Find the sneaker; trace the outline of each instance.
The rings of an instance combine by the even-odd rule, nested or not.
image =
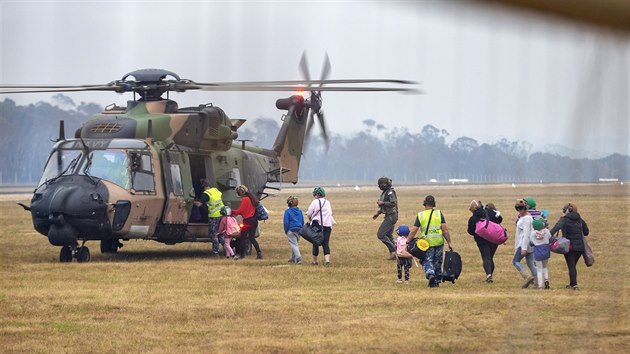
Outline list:
[[[234,255],[232,259],[234,260],[238,260],[242,257],[238,255]]]
[[[566,289],[579,290],[579,287],[576,285],[570,286],[572,285],[568,285],[567,284]]]
[[[396,258],[396,254],[395,252],[391,252],[389,257],[388,260],[395,260]]]
[[[524,282],[522,285],[522,288],[527,288],[534,283],[535,279],[535,277],[530,275]]]
[[[409,285],[409,280],[405,280],[404,284],[405,282],[405,285]]]
[[[487,274],[486,281],[488,283],[493,283],[493,279],[491,274],[489,274],[488,276]]]
[[[292,258],[288,260],[288,263],[295,263],[295,260]]]
[[[313,261],[312,260],[311,265],[317,266],[318,264],[318,262],[317,261]]]
[[[545,280],[544,285],[544,289],[550,289],[550,284],[548,280]]]
[[[398,284],[402,284],[403,280],[402,282],[402,279],[397,279],[396,282]]]
[[[300,261],[299,259],[296,263],[296,264],[301,265],[302,263],[301,259]]]
[[[263,259],[263,257],[262,252],[257,252],[257,256],[256,259]]]

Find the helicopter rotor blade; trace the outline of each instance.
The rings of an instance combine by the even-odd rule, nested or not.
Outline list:
[[[178,87],[177,91],[193,90],[195,89],[203,91],[306,91],[310,92],[317,91],[352,92],[367,92],[371,91],[392,92],[422,93],[423,92],[415,88],[397,87],[327,87],[292,86],[188,86],[186,87]]]
[[[312,129],[314,123],[314,119],[313,114],[314,114],[312,109],[310,109],[307,121],[307,125],[305,133],[305,139],[304,143],[305,147],[308,146],[308,142],[310,141],[310,132]]]
[[[326,151],[328,151],[330,143],[330,140],[328,135],[326,126],[324,113],[322,109],[320,111],[316,113],[320,125],[322,138],[324,139],[325,147],[326,147]]]
[[[302,56],[300,60],[299,67],[302,74],[307,81],[310,81],[311,79],[309,71],[309,69],[306,57],[306,51],[303,51]]]
[[[327,53],[326,52],[322,71],[320,87],[324,85],[325,84],[329,83],[327,79],[329,77],[331,69],[331,65],[329,57]]]
[[[36,93],[69,92],[94,91],[113,91],[122,92],[124,91],[124,87],[112,85],[94,85],[72,86],[42,86],[2,85],[0,88],[0,94]]]

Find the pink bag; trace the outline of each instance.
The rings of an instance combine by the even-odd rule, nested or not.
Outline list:
[[[224,216],[226,219],[226,229],[225,233],[227,236],[236,237],[240,235],[241,230],[237,220],[234,217],[230,216]]]
[[[396,253],[399,258],[412,258],[412,256],[407,250],[407,242],[405,237],[398,237],[396,245],[397,249]]]
[[[483,238],[488,241],[498,245],[505,243],[508,239],[508,235],[506,230],[501,225],[486,219],[481,219],[476,223],[476,227],[475,232],[478,236]]]

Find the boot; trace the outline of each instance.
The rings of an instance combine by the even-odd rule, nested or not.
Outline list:
[[[520,273],[524,280],[523,285],[522,283],[522,288],[527,288],[532,284],[534,283],[535,277],[532,275],[524,268],[525,269],[520,270]]]

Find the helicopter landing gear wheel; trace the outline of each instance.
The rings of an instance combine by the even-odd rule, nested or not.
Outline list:
[[[60,262],[72,262],[73,254],[72,247],[70,246],[63,246],[60,251],[60,258],[59,256]]]
[[[78,248],[77,253],[77,261],[80,262],[89,262],[90,260],[90,255],[89,248],[85,246],[81,246],[83,247]]]
[[[117,253],[118,249],[122,247],[123,245],[124,244],[120,243],[118,239],[105,239],[100,241],[100,249],[101,253]]]

